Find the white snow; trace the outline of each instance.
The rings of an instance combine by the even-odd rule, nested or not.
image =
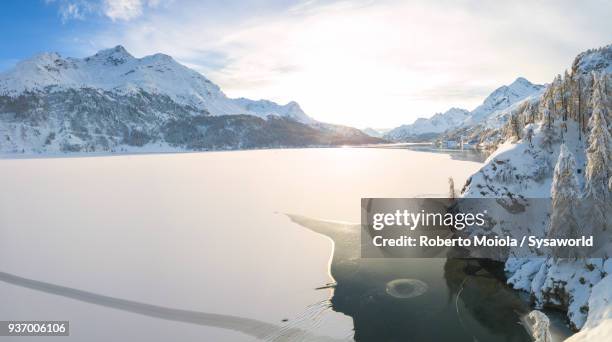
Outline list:
[[[603,279],[592,288],[590,297],[588,302],[589,310],[589,315],[583,327],[582,331],[569,338],[567,342],[598,341],[604,341],[609,340],[612,335],[612,259],[608,259],[605,263],[604,270],[607,274]]]
[[[498,109],[490,113],[480,124],[485,128],[490,128],[499,129],[507,122],[509,117],[519,109],[527,103],[536,104],[543,92],[545,88],[543,87],[533,93],[521,99],[507,107],[502,109]]]

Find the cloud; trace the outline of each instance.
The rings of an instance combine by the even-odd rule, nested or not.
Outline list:
[[[296,99],[310,115],[322,120],[359,126],[392,126],[411,122],[418,116],[428,116],[452,106],[475,108],[489,92],[521,75],[534,82],[544,83],[569,66],[574,56],[583,50],[609,43],[612,27],[607,23],[612,7],[611,3],[599,2],[577,6],[573,1],[507,2],[477,2],[469,0],[407,1],[386,0],[378,1],[292,1],[288,0],[256,1],[178,1],[162,8],[153,8],[150,2],[130,0],[130,5],[123,1],[116,14],[104,14],[121,23],[105,27],[92,37],[86,37],[96,49],[122,44],[137,56],[162,52],[170,55],[203,73],[231,96],[238,97],[266,98],[285,103]]]
[[[129,20],[137,17],[142,14],[142,10],[143,5],[140,0],[106,0],[104,3],[104,14],[108,17],[113,20]]]
[[[161,4],[163,0],[104,0],[103,5],[103,10],[105,15],[112,20],[123,20],[127,21],[141,16],[145,8],[156,8]]]
[[[95,12],[96,10],[96,4],[93,2],[85,0],[45,0],[45,4],[53,4],[58,6],[58,12],[61,18],[62,22],[66,22],[70,20],[84,20],[86,16]]]
[[[163,2],[168,3],[172,1],[165,0],[44,0],[48,4],[57,4],[59,13],[63,22],[71,20],[85,20],[88,16],[93,15],[103,16],[115,21],[128,21],[139,17],[143,15],[145,9],[158,7]]]

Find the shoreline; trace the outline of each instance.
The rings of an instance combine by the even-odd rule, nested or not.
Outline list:
[[[162,148],[158,150],[150,149],[113,152],[106,151],[102,152],[54,152],[36,153],[30,152],[26,153],[14,152],[0,152],[0,160],[50,159],[102,157],[121,156],[155,155],[209,153],[230,152],[258,151],[320,149],[329,149],[358,148],[369,149],[373,148],[386,149],[408,149],[419,152],[434,152],[450,154],[460,152],[465,152],[482,153],[482,150],[474,149],[460,149],[438,148],[432,143],[384,143],[380,144],[348,145],[329,146],[327,145],[317,146],[289,147],[270,147],[231,149],[190,150],[184,150],[168,148],[166,149]],[[412,148],[409,147],[422,147],[426,149]]]

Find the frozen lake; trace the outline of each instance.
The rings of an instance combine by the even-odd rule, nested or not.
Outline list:
[[[269,339],[297,336],[303,339],[340,340],[353,338],[353,318],[330,309],[331,289],[315,290],[333,281],[329,272],[332,244],[329,239],[291,221],[284,213],[326,220],[360,222],[360,197],[408,197],[447,193],[448,177],[452,176],[459,190],[468,176],[479,169],[481,163],[450,158],[448,154],[421,152],[402,149],[348,148],[328,148],[60,158],[0,159],[0,273],[1,320],[69,320],[72,341],[169,341],[240,341],[265,336]],[[15,278],[6,274],[63,286],[58,288]]]

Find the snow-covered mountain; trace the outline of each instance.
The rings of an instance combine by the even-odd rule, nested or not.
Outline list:
[[[393,129],[385,134],[385,138],[394,141],[404,141],[417,140],[425,135],[438,134],[459,126],[469,117],[469,111],[459,108],[452,108],[443,113],[438,113],[430,118],[419,118],[414,123],[407,125],[403,125]]]
[[[403,125],[394,129],[385,135],[385,138],[394,141],[416,141],[431,140],[438,137],[444,132],[465,131],[482,124],[486,122],[486,126],[501,126],[504,122],[502,113],[521,102],[534,97],[538,97],[546,86],[534,84],[522,77],[520,77],[510,84],[502,86],[493,91],[490,95],[486,97],[483,103],[470,112],[463,109],[453,108],[444,113],[438,113],[428,119],[424,118],[417,119],[414,123],[407,125]]]
[[[262,117],[266,117],[270,115],[289,118],[302,123],[309,124],[317,123],[316,121],[305,114],[297,102],[292,101],[284,105],[280,105],[274,102],[266,100],[259,100],[257,101],[244,98],[238,98],[231,101],[243,108],[248,114]]]
[[[524,227],[513,227],[509,230],[503,227],[504,222],[512,222],[512,213],[507,213],[508,217],[496,216],[497,222],[486,230],[486,235],[534,235],[546,238],[552,229],[567,229],[572,219],[579,223],[581,231],[595,235],[601,250],[612,255],[612,147],[610,116],[612,110],[612,44],[602,48],[587,51],[577,56],[570,72],[557,76],[539,96],[525,100],[504,111],[505,123],[499,127],[491,126],[485,131],[491,138],[491,146],[497,146],[479,171],[469,178],[462,192],[464,197],[473,198],[485,197],[528,203],[530,198],[550,198],[562,193],[570,199],[564,199],[572,211],[554,209],[564,201],[556,196],[548,213],[526,207],[525,215],[535,215],[531,225]],[[612,258],[598,258],[548,259],[534,256],[534,258],[509,258],[506,262],[509,284],[516,289],[529,292],[535,307],[566,310],[571,328],[582,331],[572,337],[571,341],[593,341],[612,334],[612,307],[610,303],[612,268]],[[572,212],[573,218],[562,217],[560,225],[554,227],[550,217],[560,217]],[[567,183],[572,189],[551,188]],[[573,181],[563,183],[558,177],[567,177]]]
[[[501,111],[522,100],[540,92],[545,88],[545,86],[533,84],[524,78],[520,77],[509,85],[505,85],[498,88],[489,95],[478,107],[471,111],[469,117],[460,125],[464,127],[475,125],[485,120],[495,113]]]
[[[372,137],[381,138],[387,133],[391,130],[390,129],[380,128],[374,128],[368,127],[361,130],[361,131],[368,135]]]
[[[199,73],[182,65],[166,54],[157,54],[136,59],[123,46],[117,46],[111,49],[102,50],[92,56],[84,58],[64,58],[56,53],[43,53],[19,63],[12,69],[0,76],[0,94],[14,96],[27,91],[41,91],[47,89],[58,91],[69,89],[90,88],[126,94],[132,94],[142,91],[157,95],[166,95],[179,104],[192,106],[206,111],[212,115],[223,115],[242,114],[258,116],[264,118],[268,115],[290,117],[300,122],[309,123],[314,121],[303,112],[297,103],[291,102],[283,106],[267,100],[255,101],[243,98],[231,99],[224,94],[219,87]]]
[[[20,62],[12,69],[0,74],[0,152],[36,152],[113,151],[143,149],[147,145],[151,150],[240,148],[372,143],[380,141],[364,134],[356,129],[319,123],[305,114],[295,101],[282,105],[266,100],[233,99],[226,96],[219,87],[199,73],[180,64],[168,55],[158,54],[136,59],[120,45],[85,58],[65,58],[56,53],[44,53]]]

